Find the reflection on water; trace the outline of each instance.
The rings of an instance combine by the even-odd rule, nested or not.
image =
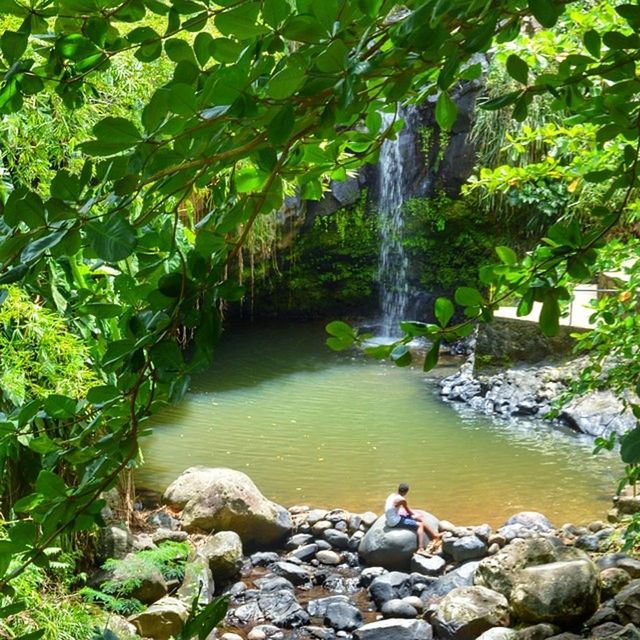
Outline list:
[[[409,502],[455,522],[500,524],[508,515],[520,510],[541,510],[558,524],[568,521],[581,522],[605,516],[619,469],[614,454],[591,455],[592,442],[565,430],[554,429],[545,423],[526,420],[497,421],[442,402],[435,393],[437,380],[425,377],[419,369],[399,368],[351,354],[334,354],[325,347],[323,329],[316,324],[284,325],[247,329],[224,336],[213,370],[196,381],[187,399],[178,407],[166,409],[155,421],[154,433],[144,444],[145,466],[139,471],[139,482],[161,492],[180,472],[191,465],[224,466],[246,471],[267,496],[285,505],[302,504],[381,512],[385,496],[402,480],[412,485]]]

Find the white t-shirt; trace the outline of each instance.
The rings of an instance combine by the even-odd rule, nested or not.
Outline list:
[[[399,524],[401,519],[399,511],[399,503],[405,499],[399,493],[392,493],[387,498],[385,504],[385,511],[384,509],[386,523],[388,527],[393,527]]]

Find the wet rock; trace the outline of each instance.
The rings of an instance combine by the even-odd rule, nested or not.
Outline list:
[[[381,612],[385,618],[405,618],[409,619],[416,618],[418,614],[418,609],[404,599],[393,599],[386,602],[382,605]]]
[[[423,620],[388,619],[367,624],[355,630],[354,637],[358,640],[432,640],[433,636],[433,631],[431,626]]]
[[[255,627],[251,630],[247,636],[247,640],[284,640],[284,633],[279,629],[273,625],[267,624],[263,624]]]
[[[405,570],[409,568],[411,559],[417,548],[417,539],[416,532],[412,529],[397,527],[387,527],[384,516],[381,516],[367,532],[360,543],[359,553],[364,562],[369,565],[382,566],[391,570]],[[438,520],[432,514],[426,514],[426,518],[432,528],[438,530]]]
[[[367,588],[375,578],[387,574],[388,570],[382,567],[367,567],[361,571],[359,579],[359,583],[362,587]]]
[[[431,622],[437,635],[447,640],[475,640],[479,635],[493,627],[500,626],[507,626],[509,622],[509,604],[504,596],[485,587],[474,586],[457,588],[446,595],[436,607]]]
[[[274,552],[256,552],[250,556],[250,561],[253,566],[258,566],[265,567],[279,561],[280,558],[278,554]]]
[[[309,615],[298,602],[290,589],[283,589],[275,591],[265,592],[261,591],[256,599],[232,611],[230,615],[242,625],[268,622],[278,627],[287,628],[295,628],[303,626],[309,623]]]
[[[301,585],[311,581],[312,575],[309,569],[303,566],[299,566],[290,562],[283,561],[279,561],[270,565],[270,569],[276,574],[285,578],[295,585]]]
[[[328,512],[326,510],[318,509],[314,509],[309,511],[306,517],[306,522],[311,526],[322,520],[325,520]]]
[[[307,603],[307,611],[312,618],[323,618],[329,605],[337,603],[349,603],[349,598],[344,595],[334,595],[326,597],[312,600]]]
[[[599,608],[584,624],[585,629],[589,629],[607,622],[619,622],[619,617],[614,607],[613,601],[611,600],[602,604]]]
[[[370,528],[377,521],[378,517],[375,513],[369,511],[362,514],[361,513],[362,523],[366,529]]]
[[[599,603],[598,578],[595,566],[590,560],[576,560],[567,562],[558,562],[525,568],[516,576],[510,599],[514,613],[523,621],[532,623],[545,622],[569,626],[585,620],[595,612]]]
[[[512,516],[505,522],[504,526],[517,525],[521,525],[528,529],[532,529],[539,532],[551,531],[553,529],[553,525],[546,516],[538,512],[530,511],[523,511]]]
[[[327,520],[321,520],[312,525],[311,530],[314,536],[318,537],[322,537],[325,531],[333,528],[333,524]]]
[[[303,640],[334,640],[336,636],[335,632],[333,630],[318,626],[307,626],[302,629],[298,639]]]
[[[575,546],[586,551],[595,552],[599,550],[600,543],[600,539],[594,534],[584,535],[577,538],[575,542]]]
[[[608,391],[596,391],[584,396],[577,397],[564,406],[560,415],[569,425],[581,432],[597,437],[607,438],[613,431],[622,434],[630,430],[635,426],[636,420],[630,411],[626,410],[622,403],[612,392]]]
[[[616,566],[624,570],[629,574],[632,579],[640,578],[640,560],[628,557],[625,557],[618,560]]]
[[[337,631],[353,631],[362,625],[363,619],[362,613],[354,606],[347,602],[332,602],[327,607],[324,616],[324,624]]]
[[[375,578],[369,586],[369,593],[376,606],[380,609],[385,602],[394,599],[401,599],[412,594],[410,575],[405,573],[393,571]]]
[[[225,632],[227,633],[223,633],[220,637],[220,640],[243,640],[243,637],[238,634],[230,632]]]
[[[165,597],[153,604],[147,609],[141,613],[135,614],[129,618],[129,622],[135,626],[139,634],[144,637],[156,640],[166,640],[180,633],[187,618],[189,610],[186,604],[177,598]]]
[[[199,530],[235,531],[246,545],[274,545],[282,542],[292,529],[291,516],[285,508],[266,499],[247,475],[234,470],[222,468],[190,467],[167,488],[163,497],[165,503],[175,508],[182,509],[182,526],[186,531]]]
[[[313,542],[313,535],[309,534],[299,533],[290,537],[286,542],[284,546],[285,550],[291,551],[303,546],[309,544]]]
[[[272,592],[284,589],[294,592],[295,588],[291,581],[281,576],[266,576],[255,580],[254,583],[262,592]]]
[[[208,560],[210,568],[215,579],[221,582],[228,580],[238,575],[242,566],[243,551],[242,542],[239,535],[232,531],[221,531],[206,540],[204,544],[199,548],[199,553]]]
[[[289,554],[289,557],[294,557],[304,562],[307,562],[313,558],[318,550],[318,545],[314,543],[306,544],[297,548]]]

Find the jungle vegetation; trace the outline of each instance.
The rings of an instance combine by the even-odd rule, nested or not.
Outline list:
[[[477,286],[463,286],[435,302],[436,323],[404,322],[405,339],[374,354],[408,364],[410,337],[425,336],[433,342],[424,367],[435,367],[441,342],[468,336],[477,322],[489,321],[500,302],[515,296],[522,315],[541,301],[541,329],[553,335],[572,283],[591,280],[606,264],[629,270],[628,283],[593,309],[598,326],[583,339],[594,357],[582,383],[627,388],[639,384],[637,290],[640,269],[636,237],[638,206],[640,6],[633,3],[581,0],[409,0],[401,5],[385,0],[30,0],[0,0],[1,217],[0,222],[0,375],[12,378],[0,391],[0,449],[4,522],[0,544],[0,590],[7,603],[35,565],[46,566],[61,536],[77,535],[101,524],[102,495],[136,459],[149,416],[168,402],[181,402],[193,374],[209,364],[221,332],[223,306],[243,297],[236,266],[254,230],[294,192],[309,200],[321,198],[329,180],[342,180],[365,163],[375,161],[381,141],[399,129],[399,120],[385,130],[380,113],[395,110],[395,103],[435,99],[437,123],[445,133],[455,125],[458,109],[449,94],[456,83],[481,76],[477,55],[490,53],[492,71],[505,81],[493,83],[477,131],[479,138],[501,134],[486,150],[466,196],[479,199],[480,210],[527,224],[528,248],[495,245],[495,259],[480,270]],[[633,482],[640,457],[640,428],[623,437],[621,452]],[[332,348],[346,348],[361,338],[350,326],[337,321],[329,326]],[[60,345],[81,345],[43,358],[48,342],[39,321],[55,328]],[[198,634],[213,618],[200,618],[184,634]],[[40,360],[25,370],[19,363],[31,353]],[[19,612],[19,602],[0,612],[5,617]],[[452,324],[456,305],[466,320]],[[18,473],[28,460],[30,474]],[[602,366],[613,355],[617,366]],[[628,400],[639,417],[640,405]]]

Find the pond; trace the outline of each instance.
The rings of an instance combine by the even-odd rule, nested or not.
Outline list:
[[[385,497],[402,481],[410,483],[409,503],[459,524],[501,524],[509,515],[522,510],[542,511],[558,526],[566,522],[582,523],[605,517],[620,469],[616,454],[604,453],[593,456],[591,439],[539,421],[519,420],[502,421],[476,414],[462,407],[444,403],[437,394],[437,378],[454,371],[453,365],[440,367],[427,377],[419,368],[400,368],[352,353],[333,353],[325,346],[323,326],[313,323],[248,326],[224,335],[212,370],[197,379],[181,405],[167,409],[154,421],[154,432],[143,444],[145,462],[138,474],[138,484],[160,492],[189,465],[224,466],[247,472],[266,496],[284,505],[307,504],[316,507],[341,507],[357,512],[371,510],[380,514]]]

